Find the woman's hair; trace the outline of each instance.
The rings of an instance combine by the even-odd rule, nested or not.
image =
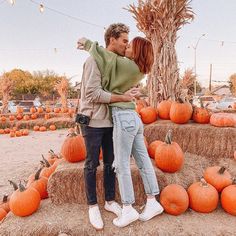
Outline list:
[[[154,56],[153,49],[152,45],[150,41],[142,37],[135,37],[132,41],[132,45],[133,59],[134,61],[138,66],[140,70],[143,74],[146,74],[150,72],[153,64],[154,62]]]

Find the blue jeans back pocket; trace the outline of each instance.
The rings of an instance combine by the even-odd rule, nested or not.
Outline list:
[[[136,128],[136,124],[135,115],[131,113],[119,113],[118,115],[121,126],[121,129],[127,132],[131,132],[135,130]]]

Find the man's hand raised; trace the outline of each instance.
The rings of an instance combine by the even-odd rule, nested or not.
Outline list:
[[[87,41],[87,38],[84,37],[80,38],[77,42],[77,49],[84,50],[84,46],[86,41]]]

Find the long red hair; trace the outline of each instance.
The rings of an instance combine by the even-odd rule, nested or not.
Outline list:
[[[150,41],[142,37],[135,37],[132,41],[132,49],[133,53],[132,54],[134,61],[138,66],[140,70],[143,74],[146,74],[150,72],[153,64],[154,62],[154,56],[153,49],[152,45]]]

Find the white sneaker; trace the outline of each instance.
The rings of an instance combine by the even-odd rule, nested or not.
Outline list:
[[[162,213],[164,209],[163,208],[155,198],[153,199],[147,199],[147,201],[144,211],[140,214],[139,219],[142,221],[147,221],[154,217],[154,216],[158,215]]]
[[[124,227],[139,219],[139,214],[131,205],[129,206],[124,206],[122,210],[121,215],[120,217],[116,218],[113,220],[113,224],[117,226],[118,227]]]
[[[104,208],[106,208],[104,209],[115,214],[119,217],[120,217],[122,210],[122,209],[118,203],[114,201],[112,203],[108,203],[106,200],[105,204]]]
[[[100,212],[99,207],[96,205],[97,206],[89,207],[89,218],[90,222],[95,229],[98,230],[102,230],[104,226],[104,225]]]

